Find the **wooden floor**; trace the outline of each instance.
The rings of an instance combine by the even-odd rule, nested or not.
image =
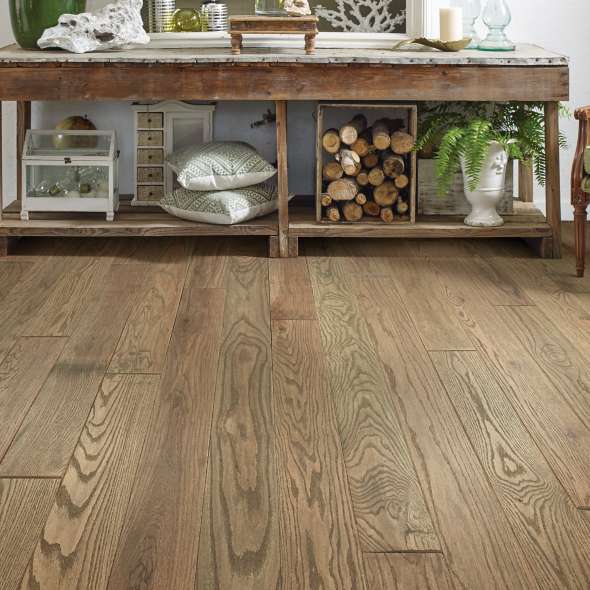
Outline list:
[[[12,257],[0,261],[0,589],[149,590],[238,589],[497,590],[590,588],[590,281],[575,279],[571,252],[561,261],[539,260],[520,241],[303,240],[304,257],[286,260],[267,260],[265,238],[22,239]]]

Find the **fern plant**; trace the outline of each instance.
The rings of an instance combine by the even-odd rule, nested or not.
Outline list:
[[[534,162],[535,172],[538,181],[541,185],[545,184],[546,161],[545,156],[545,125],[543,103],[456,103],[452,105],[447,104],[422,105],[420,112],[419,135],[416,150],[423,151],[429,146],[434,146],[438,192],[442,195],[447,194],[452,186],[455,174],[463,161],[466,180],[469,190],[476,190],[489,149],[491,142],[499,142],[508,154],[509,158]],[[566,147],[565,137],[560,135],[559,143],[562,148]],[[567,110],[562,108],[562,114],[567,115]]]

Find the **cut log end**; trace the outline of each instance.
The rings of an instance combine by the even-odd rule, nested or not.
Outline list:
[[[363,205],[363,210],[366,215],[368,216],[375,217],[379,217],[381,208],[380,208],[378,204],[373,201],[366,201],[368,202]]]
[[[380,212],[380,216],[383,222],[386,223],[390,224],[394,222],[395,217],[391,207],[383,207]]]
[[[338,130],[334,129],[328,129],[324,134],[322,138],[322,145],[325,151],[329,153],[334,154],[338,153],[341,147],[341,142]]]
[[[331,206],[326,209],[326,215],[327,219],[333,222],[339,222],[341,218],[341,216],[339,208],[335,206]]]
[[[358,186],[353,180],[345,178],[333,181],[328,186],[326,192],[334,201],[352,201],[358,193]]]
[[[402,175],[397,176],[394,181],[396,187],[401,190],[405,188],[410,184],[410,180],[408,176],[404,174],[400,174]]]
[[[351,201],[344,204],[342,210],[343,215],[346,221],[351,222],[357,222],[361,220],[363,215],[363,210],[361,206],[355,202]]]
[[[397,200],[399,196],[399,192],[392,181],[389,180],[384,182],[379,186],[374,189],[373,193],[373,197],[376,203],[382,207],[391,207]]]
[[[393,151],[397,154],[404,155],[410,153],[413,149],[415,145],[415,140],[413,136],[405,132],[401,131],[395,131],[391,136],[391,147]]]

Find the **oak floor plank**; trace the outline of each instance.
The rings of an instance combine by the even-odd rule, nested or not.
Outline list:
[[[379,552],[425,550],[440,550],[440,545],[433,528],[431,519],[425,504],[403,432],[368,331],[363,309],[357,306],[344,269],[339,266],[337,258],[309,258],[313,287],[318,309],[331,393],[336,413],[362,550],[366,552]]]
[[[370,590],[455,590],[452,577],[441,554],[370,554],[365,556],[365,564]]]
[[[0,463],[41,388],[60,355],[66,342],[63,338],[21,338],[0,365]]]
[[[337,590],[343,589],[360,590],[365,588],[363,565],[336,421],[329,394],[319,328],[316,321],[281,321],[273,322],[273,394],[275,401],[279,503],[281,532],[281,565],[283,573],[281,588],[296,590],[313,587]]]
[[[109,576],[146,433],[158,383],[158,377],[145,375],[110,375],[105,378],[64,477],[38,543],[23,579],[20,589],[105,589]]]
[[[469,279],[469,271],[475,269],[469,260],[458,260],[448,264],[438,260],[433,272],[452,294],[456,305],[456,314],[461,320],[477,348],[483,355],[511,403],[577,507],[590,506],[590,431],[553,382],[547,376],[513,332],[514,326],[503,321],[498,312],[503,308],[482,304],[483,295]],[[509,308],[529,311],[534,308]],[[457,265],[461,265],[461,272],[457,272]]]
[[[521,546],[534,570],[541,587],[559,589],[590,587],[590,523],[585,522],[539,451],[478,352],[465,353],[431,353],[434,363],[455,408],[458,413],[483,467],[510,521]]]
[[[404,240],[376,240],[380,244],[376,244],[371,240],[364,240],[340,238],[327,240],[325,244],[325,255],[335,258],[344,271],[355,276],[366,277],[379,277],[388,276],[389,270],[389,257],[398,257],[403,251],[408,256],[414,255],[414,247],[410,245]]]
[[[449,567],[460,588],[519,588],[528,589],[536,587],[533,574],[517,544],[509,522],[489,483],[414,327],[407,309],[399,305],[389,305],[393,288],[391,280],[373,280],[358,282],[355,288],[369,324],[372,338],[390,385],[398,416],[402,420],[422,486]]]
[[[203,238],[199,238],[195,243],[192,255],[190,271],[201,276],[201,288],[225,288],[227,284],[230,255],[236,248],[232,240],[223,239],[212,237]]]
[[[34,263],[17,261],[18,262],[0,262],[0,306],[2,301],[15,286],[21,281],[23,276],[30,271]]]
[[[160,374],[164,364],[171,334],[179,306],[190,257],[186,242],[177,239],[168,246],[160,261],[151,265],[143,288],[136,292],[134,308],[126,324],[116,350],[111,360],[109,368],[109,373],[133,373]]]
[[[430,263],[427,259],[418,258],[414,259],[399,259],[392,262],[390,268],[390,275],[394,281],[397,290],[392,293],[399,300],[393,304],[406,306],[410,314],[425,347],[428,351],[447,350],[473,350],[474,346],[460,322],[453,312],[454,308],[448,291],[438,284],[433,282],[430,270]],[[442,258],[437,260],[436,264],[447,260]]]
[[[224,308],[224,291],[219,289],[201,289],[201,275],[196,271],[187,281],[156,400],[155,408],[144,447],[108,587],[113,590],[125,588],[160,589],[193,588],[196,570],[199,535],[201,525],[212,413]]]
[[[204,518],[200,533],[197,579],[197,588],[273,589],[277,587],[280,573],[278,501],[272,397],[270,308],[267,259],[248,256],[233,256],[230,263],[224,316],[223,339],[218,370],[208,470],[208,481],[204,507]]]
[[[122,264],[110,268],[102,288],[91,294],[88,301],[88,311],[67,343],[61,355],[48,377],[0,466],[0,475],[27,476],[62,476],[99,389],[100,384],[134,302],[135,294],[142,284],[144,275],[139,265],[127,268]]]
[[[59,486],[59,479],[0,479],[0,590],[15,590],[18,586],[29,559],[37,542]]]
[[[316,319],[315,303],[306,259],[301,257],[288,259],[269,259],[270,298],[271,306],[271,319],[276,320],[311,320]]]

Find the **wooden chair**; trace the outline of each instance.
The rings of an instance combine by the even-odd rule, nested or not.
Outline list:
[[[585,269],[586,234],[587,228],[587,208],[590,203],[590,106],[575,110],[575,117],[579,122],[579,136],[572,171],[571,187],[572,193],[572,204],[574,208],[576,263],[577,275],[583,278]]]

